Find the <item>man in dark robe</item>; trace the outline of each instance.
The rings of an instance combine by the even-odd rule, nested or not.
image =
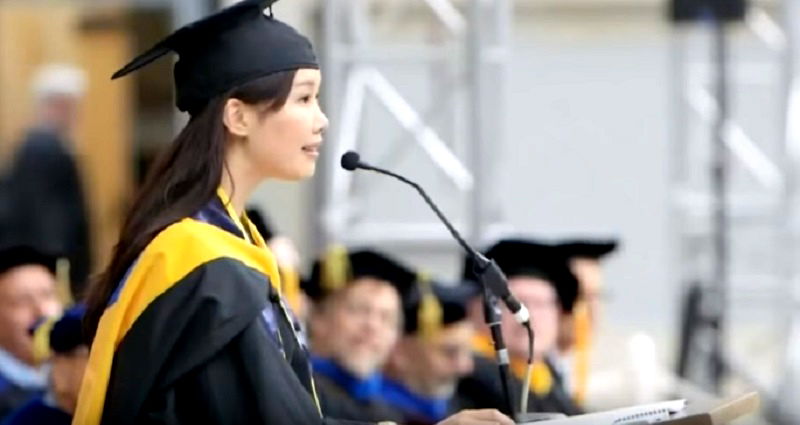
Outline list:
[[[476,286],[434,283],[421,278],[419,289],[404,297],[404,335],[391,353],[385,369],[386,376],[382,396],[385,401],[404,415],[403,423],[417,425],[432,425],[442,420],[452,413],[461,410],[454,397],[459,379],[471,373],[473,369],[472,339],[475,331],[466,314],[466,303],[473,295]]]
[[[42,393],[46,385],[46,375],[35,353],[31,330],[42,317],[53,317],[61,314],[62,306],[57,294],[56,281],[54,276],[55,258],[28,246],[15,245],[0,249],[0,420],[36,395]]]
[[[531,240],[508,239],[499,241],[484,253],[487,257],[495,260],[508,279],[510,289],[529,310],[535,336],[533,365],[529,390],[528,412],[549,412],[573,415],[581,413],[567,392],[562,378],[551,359],[556,350],[559,327],[563,315],[570,315],[577,295],[578,283],[570,271],[566,260],[552,246]],[[458,395],[460,404],[466,408],[496,408],[505,410],[506,402],[497,366],[494,360],[494,349],[486,326],[482,326],[474,341],[476,360],[474,372],[459,383]],[[517,411],[520,391],[527,369],[528,343],[526,331],[504,310],[502,327],[505,341],[509,351],[513,408]],[[480,301],[477,296],[470,309],[474,321],[482,320]],[[465,265],[465,277],[473,276],[473,264],[468,260]]]
[[[87,208],[82,181],[75,155],[75,148],[70,138],[76,122],[79,103],[84,90],[85,78],[80,70],[66,65],[50,65],[41,69],[34,80],[34,94],[36,105],[36,123],[27,133],[16,151],[4,184],[6,188],[2,238],[8,243],[26,244],[37,247],[55,255],[69,260],[70,272],[73,293],[76,297],[81,294],[90,271],[90,240]]]
[[[35,331],[47,344],[51,351],[48,389],[41,395],[35,397],[11,415],[3,425],[70,425],[75,407],[82,378],[88,358],[89,349],[83,337],[82,320],[85,309],[81,304],[68,310],[61,318],[42,321]]]
[[[594,336],[602,309],[604,287],[603,260],[617,249],[618,241],[614,239],[582,239],[559,242],[556,246],[568,260],[571,271],[576,277],[579,283],[579,294],[575,304],[573,314],[561,324],[559,331],[558,351],[555,361],[576,404],[583,406],[587,398],[591,374],[590,367]]]
[[[382,369],[392,348],[398,340],[402,325],[401,297],[414,283],[416,276],[409,268],[386,255],[373,250],[361,250],[349,252],[342,247],[331,247],[325,256],[314,264],[311,276],[302,286],[314,303],[310,320],[311,349],[314,355],[312,359],[315,379],[324,411],[333,417],[365,421],[399,420],[403,417],[380,398],[384,379]]]

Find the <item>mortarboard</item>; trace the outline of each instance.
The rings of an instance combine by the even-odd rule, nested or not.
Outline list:
[[[578,294],[578,283],[576,278],[570,270],[565,256],[553,245],[526,239],[504,239],[497,242],[484,252],[485,256],[495,261],[506,276],[510,278],[521,276],[536,277],[547,281],[553,285],[556,290],[562,310],[567,313],[571,312]],[[474,263],[467,258],[464,265],[464,279],[474,280]]]
[[[83,332],[83,318],[85,314],[85,308],[84,304],[78,304],[67,310],[59,317],[42,317],[28,330],[33,339],[34,357],[37,363],[45,361],[54,353],[68,353],[81,345],[88,345]]]
[[[467,319],[467,304],[473,297],[480,293],[477,286],[468,284],[448,285],[440,281],[426,282],[426,286],[420,284],[415,290],[409,291],[403,299],[404,317],[404,332],[408,335],[419,334],[423,336],[434,334],[439,328]],[[435,302],[437,307],[427,306],[428,300]],[[430,312],[433,308],[437,309],[435,313]]]
[[[313,301],[320,301],[358,279],[364,277],[370,277],[389,282],[396,288],[402,297],[413,287],[416,281],[416,275],[409,267],[383,253],[370,249],[361,249],[350,252],[342,246],[335,246],[328,249],[325,255],[313,264],[310,277],[302,283],[302,288]]]
[[[288,25],[272,17],[271,6],[277,0],[243,0],[210,16],[182,27],[133,60],[113,75],[112,80],[127,75],[171,52],[176,53],[180,59],[175,63],[173,75],[176,91],[176,103],[179,110],[194,114],[198,112],[212,99],[239,85],[277,72],[308,68],[318,68],[318,63],[309,40]]]
[[[586,239],[572,240],[564,241],[556,245],[556,248],[561,251],[564,256],[568,258],[587,258],[600,260],[607,255],[613,252],[618,248],[619,244],[618,240],[614,239],[598,239],[594,240]]]
[[[40,265],[46,267],[51,273],[55,274],[56,270],[57,258],[33,247],[29,245],[12,245],[0,249],[0,274],[18,266],[29,265]]]
[[[50,332],[50,346],[54,353],[67,353],[81,345],[87,344],[83,335],[82,324],[85,311],[85,306],[79,304],[65,311],[62,317],[54,323],[52,330]]]

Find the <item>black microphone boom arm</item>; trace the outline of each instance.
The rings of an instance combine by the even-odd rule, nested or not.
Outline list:
[[[341,167],[349,171],[360,169],[371,171],[390,176],[411,186],[419,193],[462,248],[464,249],[474,262],[476,266],[475,272],[482,284],[486,287],[505,304],[514,316],[516,321],[522,324],[528,323],[530,319],[529,311],[513,296],[508,288],[507,280],[502,271],[493,260],[487,258],[469,245],[419,184],[403,176],[388,170],[377,167],[361,161],[358,153],[349,151],[341,157]]]

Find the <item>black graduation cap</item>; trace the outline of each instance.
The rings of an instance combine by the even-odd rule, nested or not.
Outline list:
[[[87,344],[82,329],[82,323],[85,312],[85,305],[79,304],[64,312],[63,316],[55,322],[50,333],[50,346],[53,352],[58,353],[67,353],[82,345]]]
[[[467,303],[480,292],[477,286],[468,284],[449,284],[439,281],[432,281],[426,288],[422,285],[411,291],[403,298],[404,318],[404,332],[409,335],[425,332],[424,326],[440,327],[465,320],[467,316]],[[425,306],[426,296],[432,296],[438,310],[435,318],[426,318]],[[425,323],[427,320],[435,320],[437,323]]]
[[[566,258],[555,245],[528,239],[502,239],[483,252],[486,257],[495,261],[508,278],[523,276],[536,277],[550,282],[556,289],[562,311],[571,312],[578,294],[578,282],[570,269]],[[464,279],[475,280],[474,271],[474,263],[467,258],[464,267]]]
[[[575,240],[570,240],[559,243],[556,247],[568,258],[587,258],[600,260],[607,255],[615,251],[619,245],[618,239],[597,239],[593,240],[587,239],[577,239]]]
[[[277,72],[308,68],[318,68],[318,63],[309,40],[294,29],[272,17],[271,6],[278,0],[243,0],[215,14],[182,27],[133,60],[113,75],[112,80],[124,76],[172,52],[180,56],[174,67],[174,80],[176,88],[176,101],[178,109],[193,114],[201,110],[209,100],[239,85]],[[269,15],[264,11],[269,7]]]
[[[330,247],[324,256],[313,264],[310,277],[302,282],[302,289],[313,301],[319,301],[341,289],[358,278],[369,277],[387,281],[396,287],[402,297],[412,289],[416,281],[416,274],[407,266],[385,254],[372,249],[361,249],[348,252],[346,248],[340,246]]]
[[[21,244],[19,245],[11,245],[0,249],[0,274],[18,266],[29,265],[40,265],[46,267],[51,273],[55,274],[56,270],[57,258],[49,254],[30,245]]]
[[[67,310],[63,313],[61,317],[41,317],[29,330],[34,342],[34,356],[38,362],[45,361],[50,357],[52,353],[68,353],[81,345],[89,345],[84,337],[82,321],[85,314],[85,305],[79,304]]]

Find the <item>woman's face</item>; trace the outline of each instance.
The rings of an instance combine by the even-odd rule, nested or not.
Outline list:
[[[271,178],[285,180],[297,180],[311,177],[314,173],[324,130],[328,124],[327,118],[320,108],[318,98],[321,81],[320,71],[315,69],[301,69],[296,72],[291,90],[284,106],[279,110],[260,115],[250,123],[246,140],[245,153],[262,178]]]

